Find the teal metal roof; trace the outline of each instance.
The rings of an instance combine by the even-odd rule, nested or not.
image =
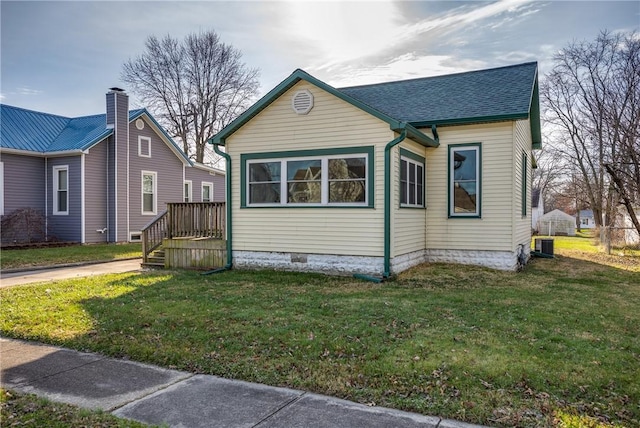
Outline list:
[[[0,104],[0,147],[44,154],[54,152],[85,150],[112,134],[113,130],[106,127],[106,114],[71,118],[33,111],[11,106]],[[137,109],[129,112],[129,121],[133,120],[144,113],[151,117],[145,109]]]
[[[422,139],[429,138],[418,129],[435,125],[450,125],[530,118],[533,143],[533,148],[540,148],[541,141],[537,62],[531,62],[511,66],[463,73],[336,89],[301,70],[297,70],[211,139],[211,143],[224,144],[227,138],[281,95],[301,80],[307,81],[388,123],[393,130],[406,129]],[[433,145],[431,141],[425,140],[429,145]]]

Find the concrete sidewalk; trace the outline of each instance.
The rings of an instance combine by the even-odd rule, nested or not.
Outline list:
[[[351,427],[384,428],[388,427],[469,428],[478,426],[380,407],[371,407],[347,401],[300,391],[171,370],[144,364],[11,339],[0,338],[1,370],[0,381],[3,388],[42,396],[54,401],[63,402],[91,409],[103,409],[117,416],[151,424],[165,424],[171,427],[306,427]]]
[[[113,273],[119,273],[140,270],[142,259],[138,258],[132,259],[94,263],[83,263],[61,266],[54,266],[46,268],[38,268],[13,271],[4,271],[0,273],[0,288],[39,282],[43,282]]]

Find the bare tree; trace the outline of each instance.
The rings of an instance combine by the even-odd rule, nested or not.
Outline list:
[[[640,73],[638,56],[640,40],[636,34],[614,34],[604,31],[592,42],[573,42],[554,56],[555,66],[545,78],[541,87],[541,93],[546,112],[545,118],[564,143],[558,146],[559,152],[580,178],[582,191],[594,213],[594,219],[598,227],[611,224],[621,196],[628,192],[635,194],[629,197],[631,201],[638,201],[638,142]],[[625,179],[621,179],[622,187],[616,184],[616,178],[607,173],[607,164],[611,170],[624,175]],[[630,186],[635,175],[636,187]]]
[[[242,55],[240,51],[220,41],[216,32],[212,30],[188,35],[182,42],[168,35],[161,39],[154,36],[147,37],[144,54],[123,63],[122,80],[130,85],[132,90],[159,120],[172,137],[180,140],[186,153],[197,162],[204,162],[207,139],[218,132],[246,109],[257,94],[259,86],[257,69],[250,69],[241,61]]]

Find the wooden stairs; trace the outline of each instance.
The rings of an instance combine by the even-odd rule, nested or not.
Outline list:
[[[148,256],[146,261],[141,264],[142,267],[156,269],[163,269],[165,266],[165,249],[161,246],[156,249]]]

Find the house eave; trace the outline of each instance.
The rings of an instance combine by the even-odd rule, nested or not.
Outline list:
[[[192,167],[215,174],[220,175],[225,175],[225,171],[221,169],[209,166],[200,163],[194,162],[193,163]]]
[[[433,139],[416,128],[410,124],[403,122],[399,122],[398,124],[389,126],[395,132],[401,133],[403,130],[406,131],[406,137],[423,146],[424,147],[439,147],[439,141]]]
[[[0,147],[0,153],[6,154],[10,154],[35,157],[42,157],[40,158],[51,157],[76,156],[86,153],[86,150],[77,149],[73,150],[61,151],[41,152],[25,150],[9,148]]]

